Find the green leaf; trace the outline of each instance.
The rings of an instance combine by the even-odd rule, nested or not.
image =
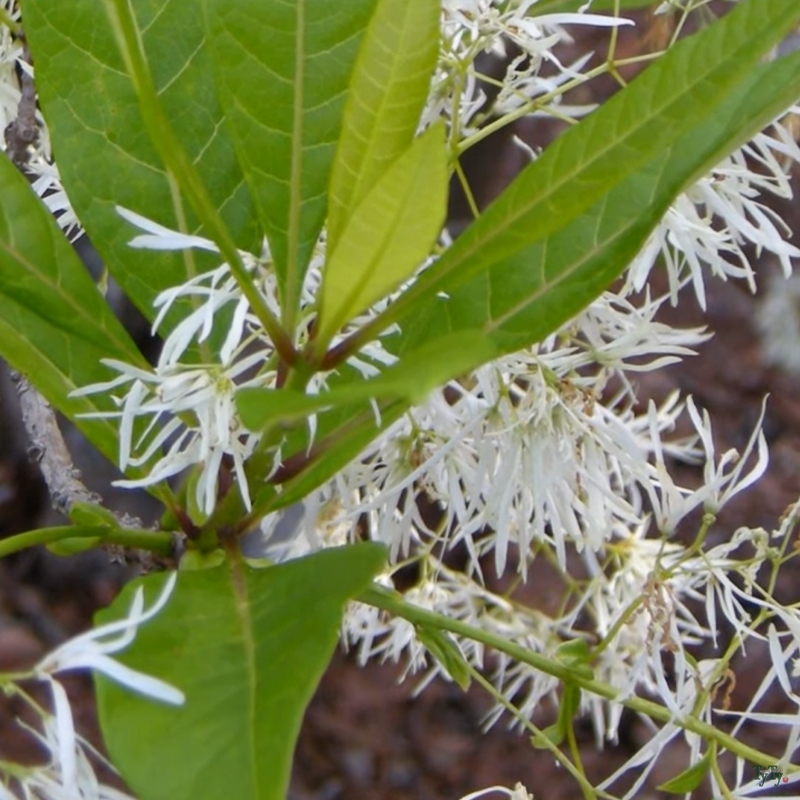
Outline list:
[[[597,249],[591,219],[580,219],[605,203],[608,207],[602,223],[625,214],[641,219],[636,203],[628,203],[620,213],[609,203],[610,195],[629,180],[651,207],[653,184],[639,174],[663,168],[675,143],[694,130],[695,137],[757,65],[760,58],[790,30],[800,14],[799,0],[749,0],[740,4],[720,21],[696,35],[682,41],[594,113],[559,137],[536,161],[527,167],[503,194],[405,294],[398,299],[383,317],[383,325],[399,320],[424,298],[436,307],[428,311],[437,317],[453,317],[447,303],[435,302],[436,293],[449,294],[504,262],[502,285],[489,287],[484,282],[471,298],[479,315],[474,324],[498,315],[497,307],[508,297],[524,306],[531,294],[519,294],[518,276],[509,266],[526,249],[575,223],[582,233],[580,241],[565,244],[575,252]],[[543,290],[542,280],[562,279],[564,270],[550,269],[542,275],[526,256],[513,264],[515,270],[537,275],[537,294]],[[495,288],[505,289],[503,301],[488,293]],[[597,295],[579,291],[581,305]],[[664,191],[669,192],[673,182],[663,179]],[[427,330],[415,328],[414,334],[427,337]]]
[[[370,543],[318,552],[311,556],[263,570],[229,562],[219,568],[180,573],[175,591],[164,610],[140,629],[134,644],[118,658],[126,665],[170,683],[185,693],[186,703],[177,709],[146,700],[99,677],[97,687],[100,722],[112,759],[131,788],[143,800],[218,800],[226,797],[253,800],[284,800],[287,792],[292,754],[303,713],[335,647],[345,601],[359,594],[384,564],[384,548]],[[97,615],[98,624],[121,618],[127,611],[132,593],[141,584],[151,598],[162,588],[166,575],[150,575],[129,584],[111,608]]]
[[[703,781],[711,766],[711,758],[712,754],[710,750],[705,753],[702,759],[673,778],[657,787],[658,790],[672,794],[683,794],[694,791]]]
[[[426,649],[436,660],[450,677],[463,691],[467,691],[471,682],[470,668],[464,656],[455,641],[445,632],[433,627],[418,624],[415,629],[417,637]]]
[[[553,745],[560,745],[569,732],[573,720],[580,710],[581,687],[568,678],[564,682],[557,722],[542,731],[540,736],[534,736],[532,740],[533,745],[538,748],[545,748],[549,745],[542,740],[542,736]],[[556,656],[559,661],[568,667],[575,675],[587,680],[593,680],[594,673],[589,664],[591,660],[591,653],[587,641],[579,638],[565,642],[558,646]]]
[[[547,742],[557,746],[561,745],[568,733],[574,719],[580,708],[581,689],[577,684],[567,681],[563,687],[557,722],[542,730],[540,734],[532,737],[531,742],[538,749],[549,749]],[[546,742],[541,739],[546,739]]]
[[[367,29],[353,73],[331,180],[327,236],[329,251],[335,250],[346,224],[373,185],[411,144],[427,98],[431,75],[437,63],[440,9],[438,4],[427,0],[380,0]]]
[[[243,422],[250,430],[261,430],[274,424],[283,424],[304,421],[309,415],[329,409],[367,403],[372,400],[403,399],[410,405],[422,402],[429,393],[449,380],[467,372],[478,363],[491,359],[495,352],[487,337],[477,331],[467,331],[437,340],[435,344],[425,344],[409,354],[375,378],[339,386],[315,395],[308,395],[298,391],[246,388],[239,391],[236,396],[237,407]]]
[[[577,638],[564,643],[558,646],[556,653],[557,659],[567,666],[577,675],[585,679],[590,680],[594,679],[594,673],[590,666],[592,655],[586,639]]]
[[[559,747],[567,734],[559,723],[554,723],[544,729],[540,732],[531,737],[531,742],[532,746],[538,749],[549,749],[553,746]]]
[[[330,441],[326,443],[323,456],[310,459],[305,458],[306,450],[291,450],[305,462],[295,475],[284,480],[278,488],[270,484],[264,487],[253,502],[254,514],[260,514],[286,507],[301,501],[314,489],[322,484],[362,452],[379,433],[398,419],[409,408],[406,399],[380,405],[381,424],[377,426],[374,413],[370,408],[354,416],[351,409],[346,409],[338,417],[339,425],[333,424],[328,427]],[[327,420],[323,417],[320,421],[324,424]]]
[[[800,56],[794,54],[771,64],[758,65],[718,106],[709,106],[706,117],[671,145],[653,154],[650,161],[635,174],[613,189],[584,215],[542,241],[499,259],[470,283],[449,293],[449,299],[431,298],[399,324],[407,334],[403,347],[415,348],[418,341],[478,326],[493,339],[501,352],[512,352],[541,340],[589,304],[629,265],[674,198],[792,103],[800,93]]]
[[[64,529],[65,538],[57,538],[47,543],[47,549],[52,553],[61,557],[69,557],[93,549],[98,546],[109,532],[110,528],[103,526],[95,527],[68,526]],[[51,528],[49,532],[54,533],[59,529]],[[67,536],[68,530],[72,535]]]
[[[91,526],[95,526],[118,527],[119,523],[117,519],[111,511],[98,504],[81,501],[76,501],[71,504],[69,511],[69,517],[71,522],[76,525]]]
[[[209,45],[228,126],[270,244],[277,271],[286,326],[290,329],[298,304],[303,278],[325,217],[327,190],[336,141],[339,134],[348,84],[362,34],[375,7],[376,0],[348,0],[347,4],[331,0],[205,0]],[[185,6],[196,14],[194,3]]]
[[[349,220],[335,249],[324,266],[317,334],[318,342],[324,345],[345,323],[396,288],[409,277],[429,254],[443,225],[446,213],[447,181],[447,162],[444,126],[438,122],[416,140],[375,182]]]
[[[31,189],[28,182],[4,154],[0,158],[0,292],[0,354],[15,369],[25,374],[40,393],[57,409],[71,418],[93,444],[111,461],[117,460],[118,435],[115,423],[105,419],[82,419],[78,414],[116,410],[110,398],[97,395],[69,398],[69,393],[78,387],[109,380],[110,370],[99,362],[103,358],[113,358],[146,368],[146,362],[95,286],[84,266],[48,211]]]
[[[76,212],[118,283],[148,319],[154,318],[153,301],[162,289],[183,283],[191,275],[219,264],[219,257],[212,254],[135,250],[127,244],[139,232],[116,214],[115,205],[127,207],[170,228],[201,234],[191,210],[184,208],[144,127],[136,95],[102,4],[88,2],[66,3],[61,0],[24,0],[25,31],[36,65],[36,84],[63,181]],[[223,110],[218,102],[205,41],[204,23],[196,4],[154,0],[136,0],[135,10],[154,81],[174,132],[195,165],[231,234],[242,249],[252,250],[260,244],[261,236],[249,195],[223,120]],[[163,326],[166,333],[187,308],[179,304]]]
[[[179,568],[182,571],[206,570],[210,568],[218,567],[226,563],[226,553],[220,548],[208,551],[203,551],[195,549],[188,550],[180,557]]]

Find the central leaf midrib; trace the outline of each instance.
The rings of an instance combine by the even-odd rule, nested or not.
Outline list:
[[[299,298],[300,269],[299,260],[299,243],[303,141],[304,86],[305,60],[305,0],[297,0],[295,20],[296,27],[295,32],[294,92],[292,115],[292,145],[291,154],[289,210],[287,240],[286,287],[282,316],[284,325],[291,336],[293,331],[296,308]]]
[[[255,642],[253,638],[253,622],[251,612],[251,604],[242,562],[238,560],[229,559],[231,584],[235,601],[234,609],[240,627],[242,648],[244,657],[242,666],[245,674],[247,697],[247,729],[245,733],[247,741],[247,757],[251,778],[251,785],[256,789],[254,797],[258,798],[262,796],[259,780],[260,772],[257,768],[256,715],[257,674]]]

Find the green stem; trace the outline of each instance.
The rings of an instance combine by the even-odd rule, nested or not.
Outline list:
[[[606,798],[612,798],[609,794],[595,789],[585,776],[538,727],[520,713],[518,709],[504,696],[497,691],[496,687],[471,665],[467,664],[471,676],[491,696],[511,714],[531,733],[536,746],[548,750],[554,759],[558,763],[568,771],[580,786],[585,798],[595,798],[601,795]]]
[[[502,637],[480,629],[458,620],[409,604],[398,594],[374,584],[359,597],[360,601],[405,619],[415,625],[424,625],[440,629],[484,644],[561,681],[570,681],[585,691],[615,702],[665,724],[674,724],[719,745],[757,765],[769,766],[775,763],[775,757],[762,752],[739,741],[709,724],[690,716],[683,719],[676,719],[668,708],[658,703],[638,697],[627,697],[620,700],[618,690],[602,681],[587,678],[563,663],[508,641]]]
[[[108,526],[57,526],[29,531],[11,536],[0,541],[0,558],[34,546],[45,545],[68,539],[97,538],[104,544],[112,544],[124,547],[146,550],[165,556],[171,555],[173,548],[173,534],[161,531],[156,532],[137,529],[112,528]]]
[[[716,780],[725,800],[734,800],[734,798],[721,771],[719,766],[716,746],[712,743],[710,764],[712,772]]]
[[[7,26],[13,35],[18,37],[22,35],[23,31],[22,26],[11,17],[7,10],[0,8],[0,25],[4,25]]]
[[[297,354],[290,338],[272,313],[251,279],[229,231],[220,217],[195,167],[173,130],[160,101],[151,76],[137,23],[129,0],[105,0],[108,16],[114,30],[120,51],[139,99],[140,112],[151,139],[169,172],[174,176],[209,235],[214,241],[255,314],[271,338],[282,358],[288,365],[296,362]]]
[[[512,123],[529,115],[535,111],[544,109],[546,105],[558,97],[565,95],[568,91],[609,72],[609,66],[606,62],[586,72],[580,77],[567,82],[551,92],[531,100],[525,105],[499,118],[494,120],[460,143],[457,150],[459,155],[469,149],[482,140]],[[653,60],[663,54],[659,52],[635,56],[617,61],[614,66],[624,66]]]
[[[465,196],[471,213],[474,219],[480,218],[480,211],[466,176],[460,162],[456,156],[454,163],[454,169]]]
[[[174,549],[174,537],[172,533],[161,531],[152,531],[146,530],[117,528],[112,530],[104,537],[103,544],[113,544],[132,549],[146,550],[162,556],[172,556]]]

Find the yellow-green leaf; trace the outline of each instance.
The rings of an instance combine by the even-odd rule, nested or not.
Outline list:
[[[464,656],[453,638],[446,632],[430,626],[417,625],[415,630],[417,637],[427,650],[464,692],[469,688],[471,681],[470,668]]]
[[[335,332],[356,315],[399,286],[429,254],[444,221],[446,210],[447,174],[444,127],[437,123],[414,142],[375,183],[351,217],[325,267],[321,295],[321,307],[317,334],[319,342],[326,343]]]
[[[439,33],[439,5],[428,0],[379,0],[376,10],[365,33],[352,78],[331,179],[328,227],[328,245],[334,249],[350,217],[376,181],[412,142],[427,97],[431,75],[437,62]]]

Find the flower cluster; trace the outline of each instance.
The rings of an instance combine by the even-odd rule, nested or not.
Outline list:
[[[361,453],[303,501],[301,522],[287,533],[278,512],[259,520],[266,556],[278,561],[367,537],[387,544],[391,563],[378,583],[394,589],[402,570],[416,574],[403,599],[558,661],[564,641],[591,641],[593,675],[618,693],[614,702],[583,694],[582,710],[591,716],[598,740],[617,738],[623,702],[637,696],[658,696],[671,715],[640,752],[601,786],[607,789],[627,770],[643,768],[628,796],[640,789],[660,749],[685,732],[677,723],[690,714],[713,725],[729,659],[696,658],[694,647],[717,648],[722,617],[739,646],[752,639],[766,644],[774,664],[748,710],[751,720],[775,721],[754,706],[772,684],[800,704],[786,662],[800,663],[800,624],[796,611],[781,606],[757,578],[783,558],[799,511],[795,506],[775,533],[742,528],[726,543],[707,548],[704,538],[718,510],[765,472],[768,457],[759,422],[742,451],[716,452],[709,414],[676,394],[641,405],[633,377],[688,357],[709,335],[704,329],[676,329],[658,320],[659,310],[689,286],[704,307],[706,275],[739,279],[756,288],[749,252],[772,253],[787,275],[800,251],[783,239],[784,226],[763,201],[764,194],[789,196],[788,164],[800,161],[800,148],[780,119],[677,198],[615,291],[604,294],[558,331],[534,347],[498,359],[449,384],[393,422]],[[77,391],[111,394],[118,409],[98,415],[120,419],[120,468],[142,468],[146,476],[119,482],[127,486],[149,485],[194,469],[194,502],[205,518],[216,509],[222,470],[231,471],[246,509],[252,508],[246,465],[262,438],[240,421],[234,399],[241,388],[279,386],[277,350],[226,262],[158,295],[154,331],[167,330],[159,361],[152,369],[107,360],[116,377]],[[532,113],[574,119],[589,109],[565,104],[565,91],[588,79],[588,55],[565,66],[559,49],[575,24],[615,28],[630,21],[592,13],[536,14],[536,0],[442,0],[442,51],[421,126],[444,117],[458,149],[466,149],[481,137],[490,118],[507,122]],[[409,673],[427,669],[426,681],[448,669],[431,659],[411,622],[353,602],[343,623],[343,638],[361,659],[404,660]],[[512,704],[522,725],[559,689],[558,679],[506,654],[489,656],[481,643],[459,637],[457,647],[469,667],[491,675],[497,701],[486,722],[497,721]],[[220,254],[211,241],[169,230],[130,210],[119,213],[140,231],[131,246],[158,249],[196,248]],[[280,307],[267,243],[259,253],[239,255],[265,307],[278,317]],[[324,235],[306,277],[294,346],[306,344],[325,256]],[[368,377],[393,360],[378,341],[348,362]],[[524,581],[545,563],[563,590],[548,598],[534,597]],[[703,466],[700,487],[680,485],[669,470],[677,462]],[[649,284],[655,263],[664,263],[670,289],[657,296]],[[75,776],[75,740],[69,740],[69,755],[60,743],[60,772]],[[790,762],[800,741],[800,726],[793,723],[783,759]],[[514,799],[529,796],[520,784],[513,790],[495,787],[463,799],[498,791]],[[320,374],[308,390],[324,393],[332,376]],[[674,535],[694,525],[699,532],[691,545]],[[270,444],[276,469],[281,461],[283,441]],[[739,763],[736,791],[750,792]],[[169,327],[181,303],[190,311]],[[686,735],[695,756],[701,738]],[[58,719],[66,716],[54,687]],[[317,420],[309,416],[309,449]]]
[[[568,26],[615,27],[632,24],[631,20],[607,14],[577,13],[536,13],[536,0],[514,0],[502,3],[491,0],[442,0],[442,40],[440,62],[433,80],[428,106],[422,117],[423,125],[444,117],[452,129],[451,138],[460,142],[478,134],[491,117],[509,122],[522,116],[536,114],[574,120],[591,110],[593,106],[568,106],[562,101],[565,88],[580,84],[589,78],[581,72],[592,55],[587,53],[571,65],[563,66],[557,54],[559,44],[572,41]]]
[[[210,516],[216,503],[219,472],[225,457],[231,460],[244,503],[249,509],[251,500],[243,466],[258,442],[259,436],[244,429],[234,409],[234,395],[238,388],[273,385],[276,371],[266,368],[274,350],[225,264],[217,268],[192,279],[184,285],[163,291],[154,302],[159,311],[152,328],[155,333],[175,302],[182,298],[201,301],[172,331],[165,340],[155,370],[147,370],[111,359],[103,362],[121,374],[113,380],[76,390],[75,395],[112,391],[121,386],[128,386],[125,397],[114,397],[121,410],[96,413],[92,416],[120,418],[120,468],[150,466],[145,478],[117,481],[118,486],[135,487],[155,484],[196,465],[201,466],[194,493],[198,509]],[[119,213],[146,233],[131,240],[132,247],[193,248],[217,252],[216,246],[208,240],[174,232],[122,208]],[[243,261],[256,277],[263,297],[276,306],[274,277],[264,266],[268,253],[257,259],[243,252]],[[223,317],[227,328],[215,357],[198,363],[187,359],[187,350],[195,345],[202,354],[215,328],[219,331]],[[142,416],[150,422],[137,436],[135,420]]]

